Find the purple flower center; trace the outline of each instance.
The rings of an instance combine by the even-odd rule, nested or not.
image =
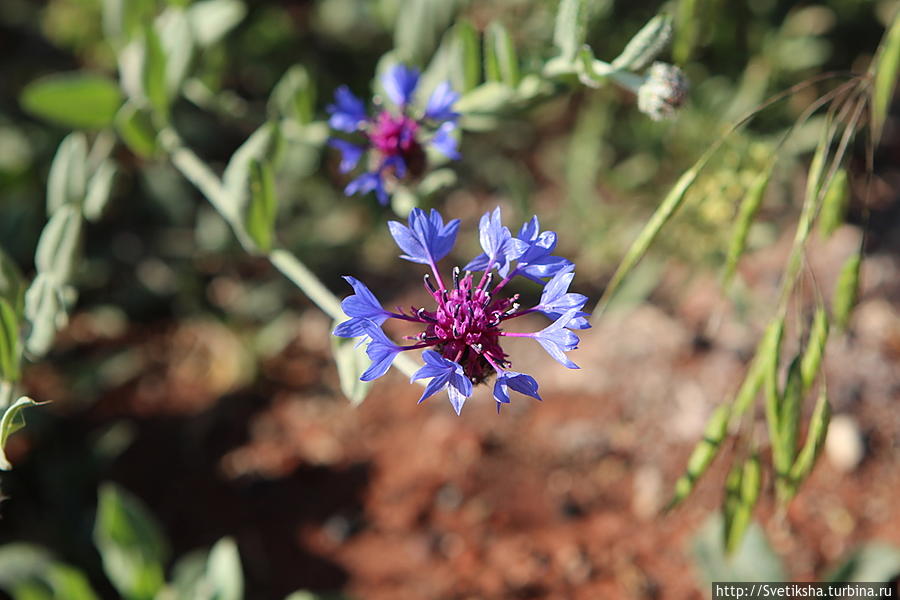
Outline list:
[[[497,366],[507,367],[506,355],[500,346],[501,330],[498,325],[519,307],[515,303],[518,297],[494,299],[487,289],[491,278],[490,274],[483,283],[488,285],[475,285],[472,274],[467,272],[461,279],[457,268],[454,272],[454,286],[449,289],[430,290],[437,304],[436,310],[432,312],[424,309],[413,310],[419,321],[427,323],[427,327],[416,339],[430,345],[444,357],[461,365],[467,377],[475,383],[480,383],[495,372]]]
[[[385,158],[399,156],[404,159],[411,154],[421,150],[420,145],[416,139],[419,124],[413,118],[403,115],[394,115],[387,111],[382,111],[373,124],[369,137],[372,144]]]

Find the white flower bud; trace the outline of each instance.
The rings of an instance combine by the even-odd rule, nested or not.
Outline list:
[[[656,61],[650,68],[644,82],[637,91],[638,109],[656,121],[672,118],[677,110],[686,101],[689,83],[682,70],[676,66]]]

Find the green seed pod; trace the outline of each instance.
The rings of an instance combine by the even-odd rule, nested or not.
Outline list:
[[[815,313],[807,346],[802,359],[801,370],[804,394],[810,389],[818,373],[825,351],[829,330],[828,318],[825,309],[820,306]]]
[[[734,275],[739,260],[745,249],[747,237],[751,226],[761,205],[772,174],[774,162],[771,162],[767,168],[756,176],[747,191],[740,205],[736,219],[732,230],[723,278],[725,285],[729,284]]]
[[[850,191],[847,173],[845,169],[839,169],[835,173],[824,199],[820,212],[819,221],[820,231],[823,237],[829,237],[844,221]]]
[[[810,422],[805,442],[791,468],[790,473],[791,484],[795,488],[801,484],[810,474],[820,454],[826,438],[831,412],[830,404],[828,400],[826,387],[822,385],[819,394]]]
[[[840,272],[833,297],[832,316],[835,325],[840,329],[844,329],[848,323],[851,312],[857,301],[860,271],[862,256],[860,251],[849,257],[844,264]]]
[[[779,413],[779,439],[778,444],[781,457],[775,461],[776,470],[780,477],[787,477],[795,456],[796,450],[800,414],[803,395],[803,382],[801,372],[801,358],[798,354],[791,363],[783,391]]]
[[[699,478],[704,474],[715,457],[726,434],[731,409],[729,405],[723,404],[714,411],[706,425],[702,439],[695,447],[688,461],[686,472],[676,481],[674,494],[665,510],[672,509],[690,494]]]
[[[727,553],[732,553],[738,548],[749,525],[754,507],[758,499],[761,486],[761,469],[758,455],[754,454],[740,466],[733,469],[726,483],[725,529],[724,538]]]

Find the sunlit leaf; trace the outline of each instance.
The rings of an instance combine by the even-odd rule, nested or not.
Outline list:
[[[199,45],[206,47],[216,43],[243,20],[246,14],[246,5],[239,0],[200,0],[191,4],[187,12],[189,21],[196,41]]]
[[[331,344],[338,371],[339,379],[342,393],[355,405],[361,404],[365,399],[371,386],[371,382],[360,381],[360,376],[370,366],[371,362],[366,354],[364,346],[357,346],[357,340],[340,338],[331,335]]]
[[[163,567],[168,553],[167,544],[157,523],[140,501],[132,495],[112,484],[106,483],[99,488],[97,515],[94,530],[94,540],[102,559],[104,570],[116,589],[126,598],[137,600],[151,600],[163,585]]]
[[[574,61],[586,37],[588,14],[587,0],[561,0],[556,17],[554,33],[554,43],[560,51],[560,59],[570,62]]]
[[[6,408],[0,421],[0,469],[5,470],[10,470],[12,466],[6,456],[4,451],[9,436],[25,426],[25,421],[22,412],[24,408],[32,406],[38,406],[45,403],[39,403],[28,397],[23,396],[16,400],[13,404]]]
[[[82,129],[99,129],[111,124],[122,102],[122,96],[118,86],[112,81],[102,76],[83,72],[70,72],[53,74],[29,83],[22,92],[20,99],[22,107],[31,114],[68,127]]]

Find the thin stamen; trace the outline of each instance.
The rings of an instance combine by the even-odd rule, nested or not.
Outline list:
[[[423,278],[426,286],[431,292],[431,293],[435,293],[437,292],[437,288],[435,287],[430,275],[426,273]]]
[[[453,268],[453,271],[452,273],[454,288],[458,290],[459,289],[460,273],[460,268],[457,266]]]

